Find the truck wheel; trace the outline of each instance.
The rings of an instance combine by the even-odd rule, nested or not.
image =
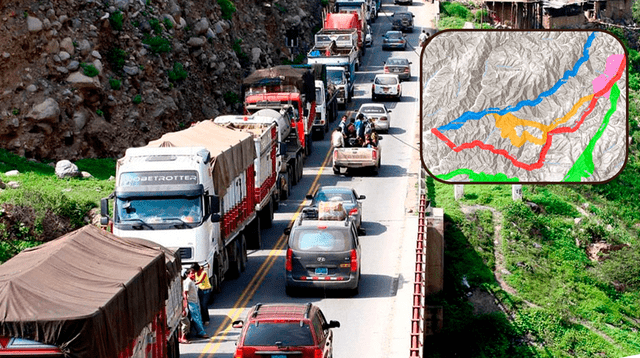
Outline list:
[[[304,135],[306,136],[305,141],[306,146],[305,151],[306,156],[310,156],[312,152],[312,143],[311,136],[309,135]]]
[[[261,248],[261,236],[260,215],[256,215],[256,216],[252,223],[249,224],[245,234],[245,239],[247,243],[247,246],[249,249],[258,250]]]
[[[243,235],[243,239],[241,243],[241,252],[240,250],[241,256],[240,255],[241,261],[241,262],[240,269],[241,267],[241,272],[244,272],[246,269],[246,264],[248,260],[247,249],[246,239]]]
[[[293,186],[297,185],[297,178],[298,168],[297,170],[298,163],[297,156],[296,159],[293,160],[293,165],[290,165],[289,168],[291,170],[290,181]]]
[[[221,291],[222,273],[222,269],[221,271],[220,266],[217,259],[214,262],[212,272],[210,276],[210,281],[212,288],[212,293],[220,293]]]
[[[242,262],[241,254],[242,256],[241,249],[241,244],[244,239],[243,234],[240,234],[236,239],[234,246],[233,244],[234,250],[234,260],[230,261],[230,266],[227,275],[228,279],[236,279],[240,277],[241,271],[241,260]]]
[[[303,176],[303,160],[304,162],[302,155],[299,155],[298,158],[297,171],[298,169],[297,176],[297,182],[300,182]]]
[[[273,209],[273,202],[270,200],[268,205],[260,211],[259,215],[261,216],[261,229],[264,229],[272,227]]]
[[[276,200],[276,195],[274,194],[271,199],[272,203],[273,201],[273,205],[274,213],[279,207],[279,200]]]
[[[286,200],[291,194],[292,182],[292,170],[290,166],[289,166],[287,170],[286,186],[283,190],[282,195],[282,200]]]
[[[167,353],[168,358],[179,358],[180,354],[179,349],[179,344],[178,337],[180,329],[180,327],[176,328],[170,339],[167,343]]]

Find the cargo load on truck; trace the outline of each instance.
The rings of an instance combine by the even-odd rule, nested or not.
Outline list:
[[[59,357],[104,358],[144,356],[156,358],[178,358],[177,325],[182,309],[180,259],[170,251],[146,240],[119,238],[91,224],[54,240],[33,248],[26,249],[0,266],[0,342],[0,356],[39,355],[46,353]],[[15,341],[31,342],[33,350],[10,342]]]
[[[323,23],[323,30],[327,31],[331,29],[339,29],[341,30],[356,29],[358,37],[357,41],[358,57],[360,61],[366,52],[366,48],[364,42],[364,37],[366,33],[366,23],[360,20],[358,13],[350,9],[348,12],[342,13],[329,13],[327,14]]]

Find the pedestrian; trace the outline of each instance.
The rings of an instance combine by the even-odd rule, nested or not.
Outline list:
[[[336,148],[344,147],[345,146],[345,142],[341,127],[339,125],[333,132],[331,138],[331,142],[333,147]]]
[[[188,307],[189,312],[191,315],[191,320],[197,333],[197,336],[203,338],[209,338],[204,328],[200,312],[200,307],[198,299],[197,287],[195,283],[195,272],[191,267],[187,272],[187,276],[183,283],[183,307]]]
[[[205,326],[209,325],[210,318],[208,310],[208,307],[211,302],[212,291],[212,287],[206,270],[197,263],[193,263],[192,267],[195,272],[195,282],[198,288],[198,296],[201,312],[202,321]]]
[[[347,119],[348,119],[346,115],[343,115],[341,119],[341,121],[338,126],[340,128],[341,128],[342,133],[346,133],[347,131],[347,125],[348,127]]]
[[[419,36],[419,43],[421,47],[425,46],[427,40],[429,36],[426,32],[426,31],[424,28]]]
[[[183,303],[183,307],[182,312],[179,323],[180,334],[179,335],[179,343],[185,344],[189,344],[191,342],[187,339],[190,329],[190,322],[189,318],[188,305]],[[187,273],[185,272],[182,277],[183,281],[187,279]]]

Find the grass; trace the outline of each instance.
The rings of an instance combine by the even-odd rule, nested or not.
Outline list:
[[[492,27],[487,23],[482,23],[481,20],[488,19],[488,14],[486,10],[479,10],[474,13],[466,6],[457,2],[440,2],[440,17],[437,25],[439,30],[450,29],[462,29],[465,23],[470,22],[474,23],[475,28],[489,29]]]

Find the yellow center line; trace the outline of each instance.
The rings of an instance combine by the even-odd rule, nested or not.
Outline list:
[[[231,329],[231,323],[237,319],[244,310],[246,305],[253,296],[274,264],[279,254],[286,244],[286,235],[281,235],[278,239],[273,249],[270,250],[267,257],[245,289],[243,291],[221,324],[217,327],[215,332],[201,352],[198,358],[209,357],[215,354]],[[306,195],[310,195],[316,190],[321,174],[328,163],[332,153],[332,147],[330,147],[319,170]],[[304,199],[297,209],[289,224],[290,225],[296,220],[306,203],[306,199]]]

